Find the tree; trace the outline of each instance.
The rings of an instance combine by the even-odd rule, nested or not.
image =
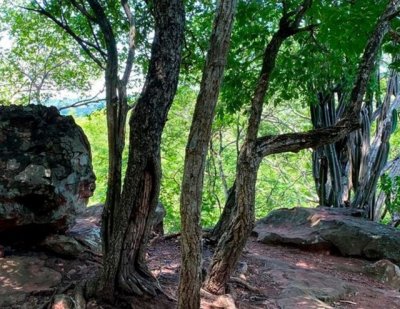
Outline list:
[[[128,163],[122,195],[121,204],[116,205],[109,219],[111,226],[110,249],[105,252],[103,276],[101,282],[101,290],[112,299],[115,291],[122,292],[126,295],[155,296],[161,291],[154,278],[148,270],[145,261],[147,242],[151,227],[149,215],[154,209],[158,201],[161,171],[160,160],[160,143],[162,131],[167,119],[167,115],[176,91],[178,80],[181,52],[183,41],[184,15],[183,2],[178,0],[161,0],[153,2],[152,12],[155,20],[155,30],[149,69],[143,91],[133,111],[130,121],[130,138]]]
[[[290,151],[298,151],[307,147],[313,148],[339,140],[355,129],[359,127],[360,113],[370,74],[374,66],[376,57],[383,39],[389,28],[389,23],[398,13],[400,1],[390,1],[382,15],[381,15],[365,48],[363,56],[360,62],[359,69],[350,97],[350,105],[342,119],[332,126],[303,133],[286,134],[278,136],[271,136],[257,137],[262,107],[271,73],[274,68],[276,57],[280,46],[286,38],[300,31],[298,26],[306,11],[311,6],[311,1],[304,1],[297,11],[289,12],[285,6],[280,24],[280,28],[272,38],[265,51],[263,65],[252,101],[245,143],[242,147],[237,168],[237,174],[235,184],[235,210],[231,212],[232,216],[226,221],[228,227],[224,232],[217,246],[204,287],[211,292],[219,294],[224,293],[227,281],[237,262],[254,223],[254,196],[257,171],[262,158],[269,154]]]
[[[229,47],[230,39],[236,6],[236,0],[221,0],[218,4],[209,48],[201,82],[187,144],[181,194],[181,226],[182,230],[181,247],[181,264],[178,305],[180,309],[200,308],[201,264],[202,257],[201,242],[202,233],[200,222],[201,206],[206,156],[211,137],[212,122],[214,118],[216,105],[222,80]]]
[[[151,226],[150,215],[157,203],[160,185],[160,143],[161,135],[171,103],[176,92],[183,39],[184,13],[183,3],[179,0],[157,0],[149,2],[144,8],[136,5],[138,11],[147,13],[143,19],[148,19],[150,13],[154,22],[154,34],[151,53],[145,85],[132,113],[130,121],[130,142],[128,164],[123,189],[121,193],[121,173],[122,151],[124,147],[125,125],[128,108],[127,101],[127,87],[132,70],[135,53],[136,34],[135,19],[127,0],[109,1],[89,0],[85,1],[70,1],[66,3],[55,1],[42,2],[36,1],[26,8],[47,17],[66,32],[76,42],[92,61],[104,70],[105,75],[109,157],[108,182],[107,195],[102,224],[103,236],[103,269],[96,288],[96,295],[108,301],[122,300],[126,296],[155,296],[161,291],[155,280],[147,268],[144,257],[147,241]],[[125,53],[120,53],[117,42],[128,36],[128,46]],[[125,62],[123,73],[119,76],[121,61]],[[146,34],[141,40],[147,40]]]
[[[319,204],[337,207],[346,205],[369,210],[370,218],[372,218],[375,201],[375,194],[380,173],[386,161],[389,150],[388,141],[390,134],[389,122],[391,122],[393,110],[390,97],[393,93],[393,73],[390,77],[380,73],[382,66],[383,50],[389,50],[392,34],[384,42],[379,55],[379,64],[374,69],[371,80],[368,84],[365,102],[362,107],[362,127],[336,143],[316,149],[313,154],[313,168],[315,181],[319,198]],[[315,36],[317,40],[312,44],[300,47],[302,55],[313,55],[307,58],[307,62],[314,61],[321,69],[314,78],[305,78],[305,88],[313,94],[316,100],[310,105],[313,127],[318,128],[331,125],[343,116],[350,95],[352,80],[349,76],[355,76],[352,68],[358,62],[358,56],[361,51],[360,41],[365,41],[369,33],[372,22],[371,17],[376,16],[376,6],[369,9],[370,4],[366,2],[357,3],[336,3],[323,14],[329,14],[329,19]],[[360,27],[358,36],[349,35],[348,30],[355,20]],[[332,28],[340,33],[335,37],[336,42],[327,39]],[[359,13],[366,9],[373,13],[367,15]],[[389,92],[385,98],[383,88],[387,87]],[[371,137],[376,124],[375,138]],[[337,44],[344,40],[346,44]],[[384,4],[379,2],[378,8]],[[349,37],[350,41],[343,38]]]

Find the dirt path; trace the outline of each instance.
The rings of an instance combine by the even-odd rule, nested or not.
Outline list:
[[[369,277],[362,271],[363,267],[371,263],[360,259],[349,258],[332,255],[328,252],[309,252],[300,250],[296,248],[267,245],[256,242],[255,238],[251,238],[248,243],[235,276],[241,279],[259,291],[252,291],[237,282],[231,282],[231,294],[235,297],[237,308],[325,308],[322,306],[338,308],[373,309],[379,308],[392,309],[400,309],[400,292],[393,289]],[[179,243],[177,239],[157,243],[149,252],[150,266],[162,285],[169,294],[175,297],[178,283],[179,267]],[[325,303],[309,302],[305,299],[303,303],[299,301],[295,303],[286,303],[280,299],[283,291],[288,299],[296,295],[296,289],[309,290],[316,293]],[[206,264],[211,255],[211,251],[207,247],[204,253]],[[343,296],[332,290],[343,288]],[[203,308],[213,308],[204,302]],[[241,268],[247,268],[241,276]]]
[[[394,290],[388,286],[369,277],[362,271],[365,266],[372,263],[360,259],[348,258],[332,255],[327,252],[309,252],[289,247],[272,246],[259,243],[251,238],[242,257],[237,270],[234,275],[235,279],[230,283],[230,293],[236,301],[236,308],[270,308],[311,309],[316,308],[393,309],[400,308],[400,292]],[[72,283],[85,279],[93,277],[100,264],[95,261],[83,260],[67,260],[41,253],[19,252],[13,252],[14,257],[20,255],[28,255],[40,260],[48,268],[54,270],[62,275],[62,281],[57,287],[27,294],[25,300],[21,303],[1,308],[46,308],[45,304],[54,295]],[[150,268],[159,281],[166,293],[175,299],[179,277],[179,239],[174,238],[166,240],[156,240],[149,249],[148,258]],[[202,309],[228,308],[223,306],[223,299],[213,304],[205,298],[202,303]],[[212,255],[210,247],[205,246],[204,263],[206,267]],[[100,306],[92,302],[88,308],[94,309],[111,307]],[[9,256],[3,259],[3,263],[13,257]],[[0,289],[2,283],[0,279]]]

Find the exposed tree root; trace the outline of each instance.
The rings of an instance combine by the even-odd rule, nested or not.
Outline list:
[[[123,272],[119,275],[119,285],[122,290],[128,295],[135,295],[140,297],[144,297],[149,296],[149,298],[153,298],[163,292],[156,278],[153,277],[151,273],[144,269],[141,270],[140,273],[132,267],[125,267]]]
[[[202,301],[203,305],[207,308],[224,309],[236,309],[236,306],[233,298],[232,295],[228,294],[222,295],[215,295],[203,289],[201,289],[201,293]]]
[[[259,293],[261,293],[260,289],[257,288],[248,283],[247,281],[241,278],[237,277],[231,277],[230,280],[230,282],[238,284],[242,286],[252,292]]]

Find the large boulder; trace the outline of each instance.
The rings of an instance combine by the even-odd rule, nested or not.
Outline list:
[[[56,108],[36,105],[26,106],[0,106],[0,234],[16,235],[19,231],[26,236],[33,236],[33,234],[65,231],[74,221],[76,215],[86,207],[88,199],[94,192],[95,176],[92,169],[90,146],[84,133],[80,127],[76,125],[73,118],[61,116]]]
[[[317,248],[332,249],[339,252],[345,256],[358,256],[376,260],[379,259],[388,259],[397,263],[400,263],[400,231],[394,228],[364,219],[357,210],[345,209],[338,209],[322,207],[315,208],[296,208],[290,209],[284,208],[273,211],[266,217],[258,221],[253,231],[258,237],[258,241],[265,243],[272,243],[290,245],[307,248]]]

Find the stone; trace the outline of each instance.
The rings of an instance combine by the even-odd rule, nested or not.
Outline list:
[[[303,295],[298,295],[294,297],[293,296],[289,297],[285,297],[278,299],[277,303],[280,309],[292,309],[294,308],[299,309],[308,309],[312,308],[325,309],[331,309],[335,308],[333,307],[328,304],[323,302],[312,296],[308,295],[304,295],[304,292]]]
[[[57,294],[59,295],[55,295],[53,303],[51,308],[54,309],[72,309],[76,308],[74,300],[69,296],[64,294]]]
[[[362,218],[357,210],[347,209],[320,207],[315,208],[295,208],[291,209],[283,208],[272,211],[268,216],[258,221],[253,231],[259,241],[265,243],[274,244],[293,245],[302,248],[327,249],[337,251],[344,256],[357,256],[375,260],[382,259],[388,259],[397,263],[400,262],[400,231],[392,227],[384,225]]]
[[[164,218],[166,215],[166,210],[162,203],[160,202],[159,201],[152,215],[151,219],[153,227],[152,230],[154,234],[162,236],[163,234],[164,236],[164,227],[163,222]]]
[[[41,246],[50,251],[64,257],[75,258],[85,252],[85,247],[80,244],[75,238],[63,235],[54,234],[48,236],[42,241]]]
[[[24,237],[41,233],[62,232],[68,229],[75,220],[75,216],[85,208],[95,186],[95,176],[92,168],[90,146],[82,129],[76,124],[71,116],[61,116],[56,108],[37,105],[26,106],[0,106],[0,239],[6,236],[15,236],[19,230]]]
[[[27,295],[32,292],[42,292],[51,291],[53,287],[54,287],[61,283],[61,274],[49,268],[44,266],[45,261],[33,257],[21,256],[14,256],[6,258],[0,258],[0,308],[3,308],[24,302]]]
[[[395,289],[400,291],[400,268],[395,264],[388,260],[384,259],[378,261],[373,264],[369,265],[364,268],[365,272],[373,277]]]
[[[72,237],[89,250],[97,254],[102,254],[101,229],[101,218],[103,209],[103,205],[99,204],[100,205],[96,205],[88,207],[81,213],[77,216],[75,224],[68,230],[67,229],[66,235]]]

